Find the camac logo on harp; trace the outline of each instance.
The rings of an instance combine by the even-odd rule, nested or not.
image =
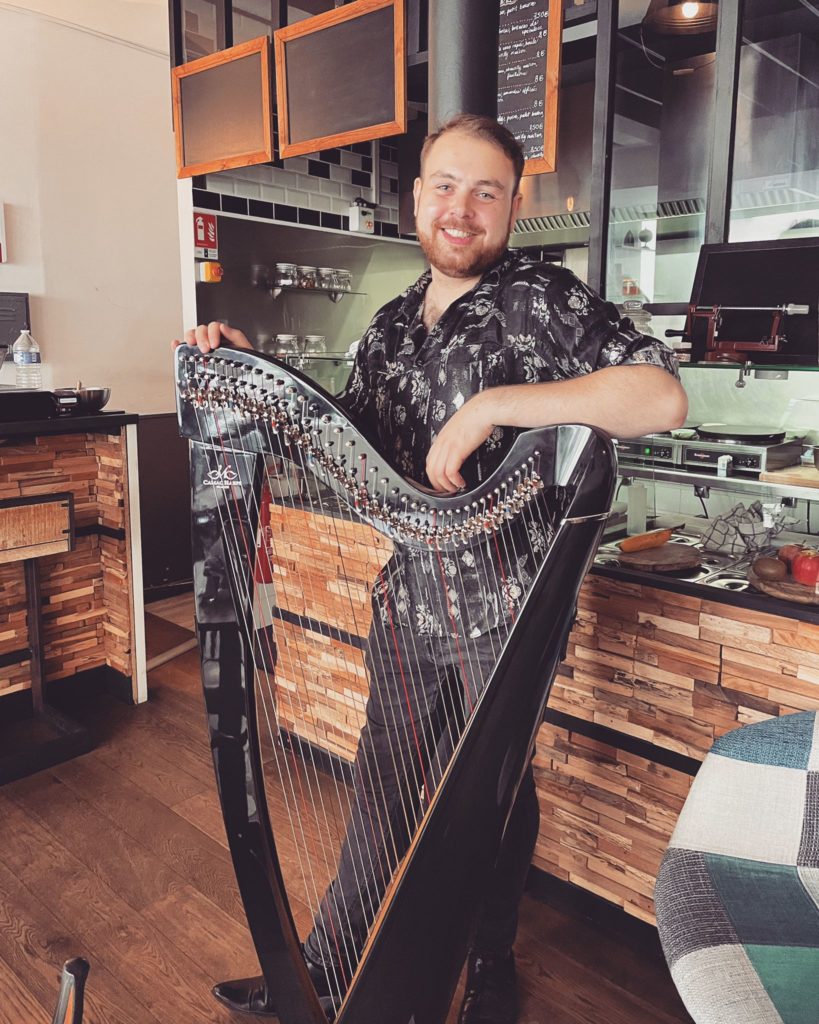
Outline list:
[[[229,488],[239,479],[239,475],[229,466],[225,466],[209,471],[206,475],[204,481],[206,485],[223,489]]]

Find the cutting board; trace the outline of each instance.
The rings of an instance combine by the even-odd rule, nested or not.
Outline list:
[[[819,488],[819,469],[810,465],[798,465],[775,471],[760,473],[759,478],[761,482],[794,486]]]
[[[758,577],[750,567],[747,574],[749,582],[758,590],[770,596],[789,601],[805,604],[819,604],[819,593],[813,588],[792,580],[765,580]]]
[[[673,572],[696,568],[700,565],[701,554],[698,548],[687,545],[669,542],[659,547],[633,552],[620,552],[617,556],[619,562],[622,567],[657,572]]]

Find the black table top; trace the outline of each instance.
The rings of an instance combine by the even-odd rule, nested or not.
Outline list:
[[[0,439],[12,437],[78,433],[107,433],[117,432],[124,426],[136,423],[139,418],[137,414],[120,411],[108,411],[90,415],[69,415],[51,419],[27,420],[4,423],[0,422]]]

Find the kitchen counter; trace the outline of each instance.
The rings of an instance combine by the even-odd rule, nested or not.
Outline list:
[[[751,588],[739,591],[713,588],[705,584],[657,572],[634,571],[618,567],[592,566],[590,574],[631,583],[649,586],[657,590],[683,594],[709,601],[718,601],[733,606],[819,625],[819,604],[809,605],[778,599],[761,593]]]

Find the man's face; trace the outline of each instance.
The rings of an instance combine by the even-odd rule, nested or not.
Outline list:
[[[460,279],[477,277],[494,264],[505,250],[522,197],[514,194],[514,169],[511,161],[499,147],[481,138],[457,132],[447,132],[434,143],[426,155],[420,178],[416,179],[414,189],[416,229],[420,244],[430,264],[446,276]]]

